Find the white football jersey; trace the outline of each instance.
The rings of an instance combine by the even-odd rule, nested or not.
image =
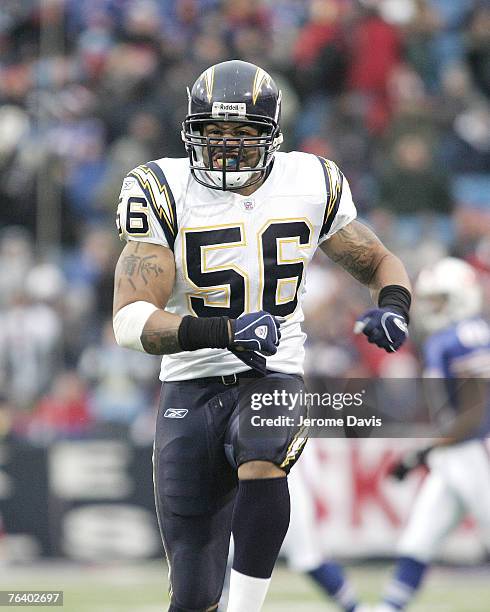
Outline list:
[[[281,340],[276,355],[267,358],[267,369],[287,373],[303,373],[305,335],[301,329],[303,314],[301,305],[305,285],[307,268],[319,244],[357,217],[348,183],[334,162],[306,153],[276,153],[271,172],[261,186],[249,197],[234,192],[214,190],[201,185],[191,176],[188,158],[176,159],[164,158],[141,165],[128,174],[123,183],[118,208],[117,223],[121,238],[163,245],[173,250],[176,264],[175,286],[165,310],[180,315],[238,317],[243,314],[263,310],[285,319],[281,326]],[[226,349],[202,349],[163,356],[160,380],[173,381],[231,374],[246,370],[247,366]]]

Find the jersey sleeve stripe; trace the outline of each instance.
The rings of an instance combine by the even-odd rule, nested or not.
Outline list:
[[[329,232],[338,210],[342,194],[343,184],[343,175],[336,164],[321,157],[318,158],[321,164],[324,175],[326,187],[326,197],[325,210],[322,227],[320,231],[319,239]]]
[[[163,172],[155,162],[149,162],[149,163],[138,167],[128,174],[136,179],[152,209],[154,214],[160,225],[171,248],[173,248],[177,231],[177,220],[175,202],[174,198]],[[158,197],[163,194],[165,198]]]
[[[174,234],[177,234],[177,223],[176,206],[172,191],[170,187],[163,171],[157,163],[151,161],[144,166],[149,169],[150,172],[156,181],[160,191],[164,193],[169,212]]]

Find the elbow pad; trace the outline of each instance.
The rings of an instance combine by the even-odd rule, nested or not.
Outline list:
[[[113,327],[116,341],[119,346],[145,352],[141,342],[141,336],[143,329],[151,314],[159,309],[155,305],[145,301],[138,301],[129,304],[120,309],[113,317]]]

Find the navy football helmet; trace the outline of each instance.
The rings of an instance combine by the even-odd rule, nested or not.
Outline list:
[[[257,183],[267,174],[274,155],[283,140],[279,125],[281,104],[281,94],[271,76],[257,65],[237,60],[215,64],[202,73],[188,93],[188,114],[182,125],[182,136],[190,161],[192,175],[201,184],[213,189],[234,191]],[[248,126],[249,130],[239,130],[239,126]],[[209,125],[219,126],[209,132]],[[219,124],[225,124],[221,129]]]

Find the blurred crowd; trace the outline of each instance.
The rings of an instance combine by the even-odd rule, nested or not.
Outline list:
[[[482,0],[86,0],[3,0],[0,6],[0,428],[0,435],[17,436],[44,445],[59,437],[79,437],[128,429],[136,440],[148,442],[159,389],[159,359],[121,349],[114,344],[111,322],[113,269],[121,248],[113,222],[121,182],[128,170],[148,160],[166,156],[185,156],[179,128],[186,113],[186,89],[207,66],[233,57],[256,63],[272,73],[283,92],[283,150],[299,149],[335,159],[349,180],[360,215],[403,260],[414,278],[421,267],[449,253],[463,257],[477,266],[490,298],[490,4]],[[307,279],[306,327],[309,334],[307,372],[330,376],[416,376],[420,371],[415,330],[413,344],[388,360],[383,353],[352,335],[352,322],[369,302],[368,292],[320,256]]]

